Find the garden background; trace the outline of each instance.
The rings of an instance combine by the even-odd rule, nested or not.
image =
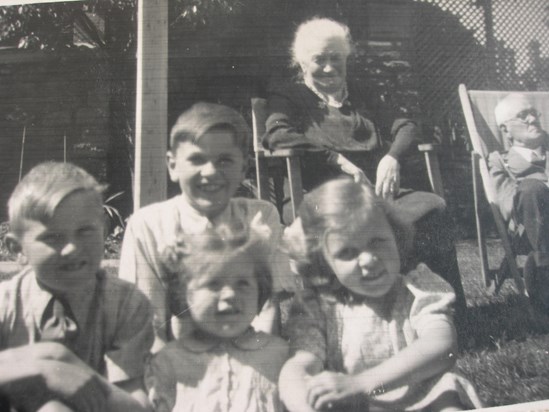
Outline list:
[[[302,21],[316,15],[332,17],[348,23],[356,44],[348,76],[377,84],[388,102],[405,108],[424,123],[424,139],[441,143],[440,162],[446,196],[461,242],[459,252],[471,314],[471,336],[460,366],[482,389],[487,404],[502,404],[549,398],[549,371],[546,319],[528,311],[512,287],[506,287],[498,297],[487,292],[480,283],[480,266],[471,240],[475,233],[468,139],[457,93],[458,83],[465,83],[470,89],[549,90],[549,5],[543,0],[169,0],[168,89],[168,126],[178,114],[197,100],[217,101],[237,108],[250,121],[250,97],[264,96],[270,85],[292,78],[288,50],[295,27]],[[136,53],[136,0],[88,0],[81,2],[61,2],[30,6],[0,7],[0,221],[6,220],[5,203],[18,178],[37,163],[49,159],[73,161],[109,185],[107,196],[123,193],[108,203],[124,219],[132,212],[132,186],[135,127]],[[123,226],[114,213],[108,256],[115,257]],[[496,240],[490,250],[494,266],[500,256]],[[172,196],[177,188],[169,187]]]

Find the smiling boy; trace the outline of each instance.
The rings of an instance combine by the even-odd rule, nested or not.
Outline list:
[[[495,118],[502,135],[509,140],[511,146],[507,153],[492,152],[489,157],[489,169],[496,185],[497,203],[505,220],[511,219],[522,228],[519,233],[524,233],[532,251],[528,257],[524,272],[526,287],[534,305],[549,313],[549,207],[549,194],[547,164],[548,135],[542,128],[539,120],[540,114],[524,94],[512,93],[503,98],[495,108]]]
[[[150,299],[155,313],[154,322],[156,337],[153,353],[157,351],[167,342],[184,333],[185,327],[179,314],[171,314],[167,306],[166,270],[161,261],[161,257],[167,246],[173,244],[180,233],[199,235],[209,228],[236,221],[250,222],[256,218],[268,226],[272,231],[269,261],[273,275],[275,290],[295,290],[295,280],[289,268],[287,256],[278,249],[282,233],[279,215],[274,205],[258,199],[232,198],[245,176],[250,138],[250,130],[243,118],[234,110],[226,106],[210,103],[197,103],[179,117],[172,128],[170,135],[170,147],[167,153],[167,165],[170,179],[180,187],[181,194],[171,199],[144,207],[135,213],[128,222],[121,252],[120,277],[135,283]],[[262,329],[267,330],[272,326],[267,323]]]
[[[9,200],[10,233],[6,237],[6,242],[11,251],[21,256],[29,264],[18,275],[0,284],[0,393],[25,410],[35,410],[43,402],[52,401],[58,404],[50,410],[119,411],[134,411],[149,410],[142,382],[144,363],[153,341],[151,308],[145,297],[131,284],[109,276],[100,268],[104,247],[104,213],[102,207],[102,188],[90,174],[69,163],[46,162],[34,167],[16,187]],[[27,389],[21,398],[21,385]]]

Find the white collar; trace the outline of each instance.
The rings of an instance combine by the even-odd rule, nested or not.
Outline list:
[[[80,325],[84,325],[89,313],[91,301],[95,298],[97,284],[103,281],[105,274],[103,269],[99,269],[93,282],[91,281],[81,288],[70,293],[66,294],[65,298],[72,311],[76,321]],[[53,296],[51,292],[43,288],[38,282],[35,274],[32,268],[28,267],[31,277],[31,294],[33,298],[31,306],[35,324],[39,327],[42,317],[47,305]]]
[[[348,93],[347,86],[345,85],[340,98],[333,95],[327,94],[321,92],[310,82],[305,79],[304,84],[323,101],[329,106],[336,108],[341,108],[344,104],[348,97]]]
[[[202,337],[196,334],[196,328],[189,334],[182,338],[177,340],[177,345],[181,345],[190,352],[199,353],[207,352],[219,347],[229,351],[231,347],[246,351],[254,351],[259,350],[266,346],[271,340],[270,336],[262,332],[256,332],[251,326],[245,333],[232,339],[225,340],[213,338]]]
[[[528,162],[531,163],[534,161],[545,160],[545,155],[544,151],[541,146],[537,147],[536,149],[532,149],[524,147],[517,146],[513,146],[513,150],[514,150],[522,157]]]
[[[179,195],[176,201],[179,217],[180,227],[183,229],[184,233],[191,234],[198,234],[203,233],[205,229],[217,226],[220,222],[226,222],[231,220],[232,209],[230,200],[226,208],[218,215],[212,219],[210,219],[199,212],[189,204],[183,195]]]

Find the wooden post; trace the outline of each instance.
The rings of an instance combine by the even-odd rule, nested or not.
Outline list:
[[[166,159],[167,139],[167,116],[168,32],[168,0],[138,0],[137,73],[136,102],[136,121],[134,201],[134,211],[150,203],[165,199],[167,191]]]

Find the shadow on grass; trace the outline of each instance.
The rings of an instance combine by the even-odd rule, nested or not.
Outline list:
[[[541,313],[534,311],[526,298],[516,294],[507,296],[504,300],[492,301],[486,304],[468,307],[465,327],[460,332],[463,344],[463,350],[467,351],[492,350],[498,349],[503,342],[514,341],[523,341],[533,336],[549,334],[549,318]]]
[[[542,400],[549,398],[549,317],[533,310],[525,297],[515,294],[480,305],[469,307],[466,327],[460,333],[462,340],[462,352],[457,363],[458,370],[471,380],[486,406],[495,406]]]

